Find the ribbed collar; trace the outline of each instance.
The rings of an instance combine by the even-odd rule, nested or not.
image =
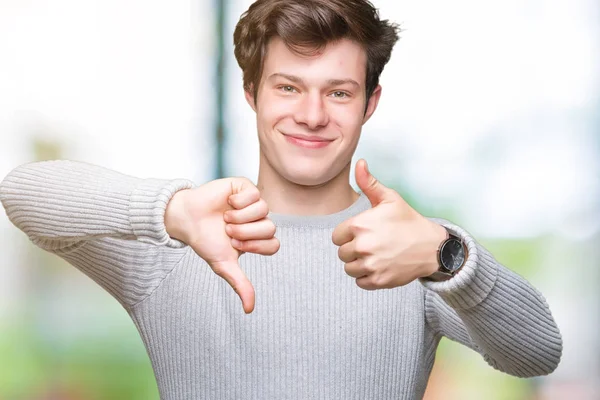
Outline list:
[[[325,215],[296,215],[278,214],[270,212],[267,217],[272,220],[276,227],[304,227],[327,228],[334,228],[342,222],[349,218],[358,214],[366,210],[371,207],[371,203],[363,192],[359,191],[359,198],[351,205],[347,208],[336,213]]]

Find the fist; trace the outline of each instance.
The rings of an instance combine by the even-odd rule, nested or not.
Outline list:
[[[279,250],[280,244],[275,236],[275,225],[267,217],[269,210],[266,201],[261,198],[258,188],[249,180],[243,177],[216,179],[193,189],[182,190],[176,193],[167,206],[165,214],[165,227],[170,236],[187,244],[208,264],[215,273],[227,281],[240,298],[246,313],[252,312],[255,304],[255,290],[239,265],[238,259],[245,251],[263,255],[273,255]]]

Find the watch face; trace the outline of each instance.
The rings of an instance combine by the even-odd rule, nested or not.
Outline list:
[[[461,241],[453,238],[451,238],[444,244],[440,252],[440,256],[443,266],[450,272],[454,272],[464,263],[465,259],[464,249]]]

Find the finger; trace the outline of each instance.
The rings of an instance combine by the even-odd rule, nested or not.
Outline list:
[[[347,274],[348,275],[354,278],[361,278],[367,276],[368,276],[368,272],[367,272],[362,264],[364,264],[359,260],[357,260],[352,262],[346,263],[344,265],[344,269]]]
[[[352,240],[354,236],[350,228],[352,223],[352,219],[348,219],[338,225],[334,230],[332,234],[332,240],[334,244],[340,246]]]
[[[341,245],[338,249],[338,258],[342,261],[346,263],[350,263],[358,258],[358,255],[355,250],[355,242],[354,240]]]
[[[214,272],[225,280],[234,290],[241,299],[244,311],[248,314],[253,311],[255,304],[255,292],[251,283],[237,262],[227,261],[222,262],[217,262],[210,265]]]
[[[254,240],[269,239],[273,237],[276,231],[276,227],[272,221],[268,219],[263,219],[259,221],[242,224],[226,224],[225,229],[226,233],[232,238],[242,241],[249,240]]]
[[[261,240],[236,241],[236,239],[232,239],[231,242],[233,247],[244,252],[246,252],[264,255],[273,255],[278,251],[280,247],[280,241],[276,238],[270,238],[272,239]]]
[[[254,187],[250,187],[241,191],[241,192],[230,195],[228,199],[229,204],[236,209],[242,209],[256,202],[260,199],[260,193],[258,189]]]
[[[247,206],[241,209],[228,210],[224,214],[224,221],[229,223],[240,224],[256,221],[266,217],[269,211],[267,203],[264,199],[258,199],[260,200]]]
[[[374,278],[373,275],[369,275],[361,277],[360,277],[356,279],[356,285],[365,290],[375,290],[381,288],[374,282]]]

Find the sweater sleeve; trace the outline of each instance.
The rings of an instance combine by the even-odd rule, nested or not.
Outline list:
[[[0,199],[10,221],[27,235],[34,244],[61,257],[79,269],[103,287],[127,308],[142,300],[158,285],[183,255],[187,247],[184,243],[169,237],[164,226],[164,213],[168,202],[175,192],[195,186],[192,181],[181,179],[174,180],[142,179],[122,174],[112,170],[86,163],[66,160],[54,160],[21,165],[10,172],[0,184]]]
[[[489,365],[499,370],[518,377],[529,377],[549,374],[555,370],[559,363],[562,353],[562,337],[545,299],[540,292],[522,277],[497,262],[491,254],[463,229],[445,220],[431,218],[465,241],[469,253],[466,263],[458,274],[448,281],[434,282],[421,279],[421,283],[425,286],[425,294],[426,320],[438,336],[445,336],[466,345],[480,353]]]

